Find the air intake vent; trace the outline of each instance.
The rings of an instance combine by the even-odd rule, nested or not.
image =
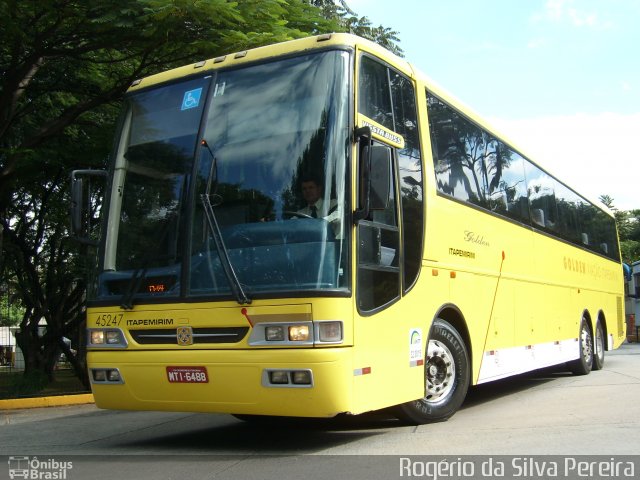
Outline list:
[[[245,337],[249,329],[248,327],[229,327],[225,328],[193,328],[193,344],[205,344],[238,343]],[[147,345],[151,344],[156,345],[178,345],[177,330],[175,329],[146,329],[130,330],[129,332],[133,338],[138,344]]]

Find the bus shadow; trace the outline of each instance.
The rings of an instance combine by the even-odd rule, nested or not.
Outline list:
[[[136,448],[145,447],[172,455],[183,453],[206,455],[245,455],[249,454],[270,455],[311,454],[381,435],[399,428],[414,428],[414,426],[397,419],[390,408],[359,415],[340,415],[331,419],[323,419],[276,417],[255,418],[250,421],[242,421],[229,416],[224,418],[223,423],[192,430],[166,434],[132,442],[119,442],[119,447],[135,446]],[[466,409],[522,392],[557,379],[572,375],[560,367],[552,367],[477,386],[471,388],[461,410]]]
[[[463,404],[461,410],[497,400],[498,399],[519,393],[546,383],[552,382],[558,378],[569,377],[574,375],[561,365],[542,369],[510,377],[471,387]]]
[[[129,444],[137,448],[148,447],[174,455],[178,452],[196,454],[223,454],[236,455],[249,454],[272,455],[309,454],[340,446],[385,433],[389,429],[400,424],[398,420],[383,413],[378,412],[354,416],[341,416],[331,419],[321,419],[275,418],[248,422],[230,419],[228,424],[144,439],[143,446],[139,440]],[[129,442],[120,443],[119,447],[127,447]]]

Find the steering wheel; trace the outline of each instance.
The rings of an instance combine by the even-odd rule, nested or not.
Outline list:
[[[299,212],[293,211],[283,211],[283,215],[287,215],[291,217],[304,218],[311,219],[316,218],[307,214]]]

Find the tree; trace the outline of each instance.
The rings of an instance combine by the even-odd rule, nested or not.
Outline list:
[[[310,3],[321,10],[323,14],[326,18],[335,18],[339,23],[342,31],[355,34],[375,42],[392,52],[403,57],[403,51],[399,46],[398,32],[381,25],[373,27],[371,21],[365,16],[359,17],[358,14],[349,7],[346,1],[342,0],[311,0]]]
[[[616,208],[612,197],[608,195],[602,195],[598,198],[603,204],[613,212],[616,222],[619,237],[622,260],[625,263],[630,264],[640,259],[640,210],[621,211]]]
[[[19,164],[31,160],[35,150],[70,127],[86,121],[85,115],[119,98],[133,80],[161,70],[227,52],[303,36],[309,31],[325,31],[335,25],[298,2],[289,2],[299,7],[292,10],[294,28],[287,27],[289,12],[281,1],[274,0],[231,2],[220,0],[194,2],[151,0],[104,0],[100,2],[75,2],[68,0],[3,0],[0,4],[0,13],[6,26],[0,35],[1,88],[0,93],[0,212],[6,203]]]
[[[624,224],[618,227],[620,237],[621,251],[623,262],[630,264],[640,260],[640,209],[635,209],[633,210],[625,211]]]
[[[86,268],[91,259],[86,246],[79,246],[69,240],[67,231],[68,175],[72,168],[102,168],[110,150],[119,100],[133,80],[174,67],[240,50],[315,34],[345,30],[339,14],[325,14],[312,2],[301,0],[205,0],[190,2],[182,0],[103,0],[99,2],[75,2],[71,0],[0,0],[0,15],[4,22],[0,34],[0,285],[12,280],[24,311],[17,340],[25,356],[25,373],[45,371],[51,380],[56,359],[62,351],[81,377],[87,382],[82,346]],[[72,348],[63,340],[72,339]]]

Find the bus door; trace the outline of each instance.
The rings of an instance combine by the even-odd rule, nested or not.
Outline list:
[[[411,290],[417,280],[421,263],[424,219],[422,166],[414,84],[410,78],[372,56],[362,53],[358,56],[357,121],[358,144],[356,173],[359,210],[355,211],[356,227],[356,304],[354,338],[354,384],[355,406],[360,412],[410,400],[424,395],[424,374],[423,363],[428,324],[423,317],[416,315],[417,294],[411,295]],[[379,178],[388,180],[388,188],[380,188]],[[372,186],[367,189],[365,183],[370,173]],[[389,171],[380,172],[380,164]]]

